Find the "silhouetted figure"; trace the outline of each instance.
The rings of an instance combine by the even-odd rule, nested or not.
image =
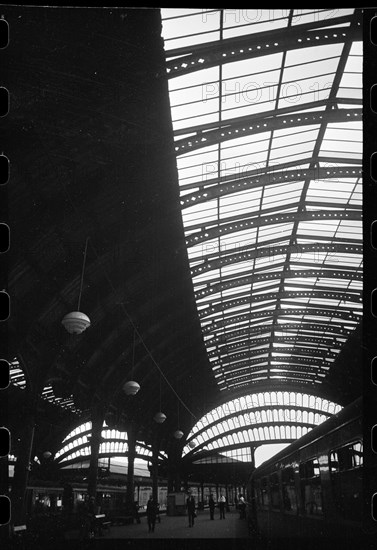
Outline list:
[[[212,493],[209,498],[209,502],[210,518],[212,520],[214,520],[214,518],[215,502],[212,495]]]
[[[147,517],[149,532],[153,532],[155,528],[156,518],[157,509],[156,508],[156,504],[152,497],[151,495],[148,501],[146,511],[147,513]]]
[[[244,498],[241,494],[239,501],[239,507],[240,515],[240,519],[245,519],[246,517],[246,503]]]
[[[156,508],[156,521],[158,521],[158,523],[161,523],[160,511],[160,507],[159,503],[157,503]]]
[[[191,494],[187,499],[186,505],[188,513],[189,523],[189,527],[192,527],[194,524],[194,520],[196,516],[195,509],[195,500],[194,498]]]
[[[137,502],[135,501],[133,504],[133,519],[135,519],[136,523],[139,524],[141,523],[139,515],[139,506]]]
[[[219,500],[220,518],[221,519],[225,519],[225,511],[226,499],[224,495],[221,495]]]

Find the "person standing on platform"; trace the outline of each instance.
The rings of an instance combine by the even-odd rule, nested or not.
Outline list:
[[[226,499],[224,495],[221,495],[219,500],[220,518],[221,519],[225,519],[225,509]]]
[[[140,524],[141,522],[139,514],[139,507],[138,502],[134,501],[133,506],[133,519],[135,520],[137,524]]]
[[[243,495],[241,495],[239,501],[239,507],[240,515],[240,519],[245,519],[246,517],[246,503],[244,498]]]
[[[189,522],[189,527],[195,526],[194,525],[194,520],[196,516],[195,509],[195,500],[193,495],[190,495],[187,499],[186,505],[187,507]]]
[[[212,495],[212,493],[209,498],[209,502],[210,518],[212,520],[214,520],[214,518],[215,502]]]
[[[156,504],[154,501],[152,496],[150,496],[149,500],[148,500],[146,512],[147,512],[147,517],[149,532],[154,532],[156,520],[156,512],[157,512],[156,508]]]

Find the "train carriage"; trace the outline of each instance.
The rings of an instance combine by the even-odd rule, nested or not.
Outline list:
[[[298,537],[357,537],[363,534],[363,450],[362,399],[360,398],[264,463],[253,472],[248,483],[248,519],[250,526],[262,536],[271,538]]]

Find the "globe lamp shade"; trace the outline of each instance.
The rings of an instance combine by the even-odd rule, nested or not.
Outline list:
[[[161,424],[165,421],[167,417],[166,416],[163,412],[158,412],[154,415],[153,419],[154,417],[155,422]]]
[[[86,330],[90,325],[90,320],[87,315],[83,313],[78,311],[68,313],[62,320],[62,323],[65,328],[69,334],[80,334]]]
[[[140,389],[140,385],[137,382],[133,381],[129,381],[124,384],[123,389],[126,395],[130,395],[132,396],[137,394]]]

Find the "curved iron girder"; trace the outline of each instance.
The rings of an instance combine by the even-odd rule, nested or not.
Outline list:
[[[291,128],[299,126],[312,125],[335,122],[354,122],[362,119],[362,109],[357,108],[353,109],[336,109],[295,113],[291,113],[286,115],[279,115],[278,109],[275,116],[267,118],[262,117],[248,121],[243,120],[242,125],[238,122],[231,124],[224,123],[220,129],[210,130],[197,136],[193,136],[175,141],[175,151],[177,156],[219,143],[249,135],[255,135],[264,132],[270,132],[282,129]]]
[[[267,369],[271,368],[268,352],[264,352],[261,356],[255,358],[251,358],[245,353],[233,359],[234,362],[226,362],[225,363],[225,357],[223,361],[217,360],[212,362],[213,370],[216,370],[216,374],[225,374],[227,375],[231,372],[236,373],[245,368],[250,369],[250,374],[257,368],[263,368]],[[290,358],[283,357],[273,357],[271,360],[286,364],[288,362],[294,363],[288,359]],[[300,362],[300,366],[305,365],[309,370],[314,368],[313,372],[317,372],[318,367],[311,367],[309,360],[305,361],[304,360]],[[323,357],[319,357],[310,363],[317,365],[320,361],[324,366],[328,366],[328,363],[323,363],[324,359]],[[254,370],[251,368],[255,366]],[[227,356],[226,360],[229,361]]]
[[[335,343],[333,338],[321,337],[321,340],[317,342],[314,338],[305,337],[297,334],[293,336],[279,336],[281,337],[274,336],[274,343],[286,344],[293,343],[298,346],[296,348],[304,353],[313,354],[313,343],[317,344],[315,348],[316,353],[322,353],[326,354],[328,349],[331,348],[337,349],[336,343]],[[229,351],[241,349],[253,349],[266,344],[269,344],[271,340],[271,336],[260,338],[245,338],[233,343],[219,343],[216,351],[209,352],[208,357],[215,357],[221,354],[223,349],[225,349]]]
[[[221,391],[217,400],[210,402],[202,416],[214,409],[234,399],[245,397],[246,395],[255,394],[273,393],[304,394],[311,396],[320,398],[337,403],[343,406],[348,403],[344,399],[344,395],[340,395],[337,391],[323,384],[313,384],[309,387],[307,383],[299,380],[274,379],[273,384],[271,384],[271,380],[265,380],[253,381],[243,386],[236,386],[228,389],[225,393]]]
[[[242,172],[230,182],[219,183],[218,185],[205,187],[199,191],[185,195],[181,198],[180,203],[182,209],[220,197],[262,186],[306,180],[321,180],[341,178],[355,178],[362,177],[362,170],[361,166],[351,165],[340,167],[336,166],[322,167],[318,166],[314,168],[276,171],[268,171],[266,174],[262,168],[257,175],[250,176],[246,176]]]
[[[242,179],[243,180],[258,176],[262,176],[279,172],[287,173],[289,169],[303,170],[302,166],[313,165],[324,168],[337,166],[339,162],[339,157],[313,156],[287,162],[281,162],[277,165],[265,166],[250,170],[243,169],[239,170],[234,169],[228,174],[217,177],[199,180],[186,184],[181,182],[180,189],[184,191],[191,189],[196,189],[201,188],[218,186],[220,184],[227,184],[235,183]],[[341,159],[343,163],[351,168],[361,166],[363,160],[349,156]],[[247,164],[244,168],[248,166]]]
[[[273,445],[280,444],[292,443],[297,440],[293,438],[288,438],[284,439],[278,439],[240,443],[232,445],[227,445],[223,447],[224,451],[229,451],[246,448],[250,449],[251,447],[255,449],[263,445],[275,444]],[[190,461],[191,464],[196,466],[197,464],[201,465],[201,463],[197,461],[207,458],[216,457],[218,456],[218,449],[207,451],[199,450],[197,454],[195,454],[195,448],[192,453],[188,453],[181,458],[184,460]]]
[[[327,308],[325,309],[313,308],[309,309],[305,308],[300,308],[284,309],[280,308],[276,310],[256,312],[227,318],[226,320],[221,320],[203,327],[203,333],[209,333],[213,330],[228,324],[234,324],[252,320],[253,319],[261,319],[267,317],[272,316],[275,311],[277,315],[281,317],[288,316],[297,316],[306,315],[322,317],[329,316],[337,318],[344,319],[346,313],[348,322],[360,322],[360,317],[351,313],[338,311],[336,308],[332,309]],[[285,330],[282,325],[282,330]]]
[[[314,352],[309,356],[305,356],[305,357],[298,353],[296,354],[295,349],[289,356],[283,355],[271,357],[273,358],[266,357],[267,352],[263,350],[259,350],[259,353],[249,353],[248,351],[242,352],[236,352],[229,355],[225,355],[223,361],[221,362],[221,366],[227,374],[231,371],[236,373],[240,366],[238,362],[245,360],[250,361],[250,365],[265,361],[269,363],[273,361],[280,363],[288,364],[306,365],[309,367],[312,365],[318,365],[319,360],[323,361],[324,359],[323,353],[316,357],[316,353]],[[335,359],[336,354],[328,353],[329,358]],[[213,362],[214,366],[215,362]]]
[[[77,463],[81,463],[84,459],[89,460],[90,458],[90,453],[87,455],[81,455],[73,459],[67,460],[62,463],[59,456],[59,462],[62,466],[66,466]],[[126,451],[99,453],[99,458],[104,458],[120,456],[123,457],[128,457],[128,450]],[[152,458],[139,453],[135,453],[135,458],[147,461],[146,462]],[[79,450],[89,446],[87,443],[79,446],[74,450]],[[162,462],[166,457],[161,457],[158,459]],[[68,455],[73,452],[72,448],[67,454]]]
[[[282,52],[316,46],[341,43],[351,40],[362,39],[361,24],[353,29],[347,26],[321,30],[315,30],[318,24],[310,24],[298,25],[289,30],[285,27],[268,33],[258,33],[245,36],[235,39],[230,39],[203,45],[200,49],[188,54],[173,59],[167,62],[166,67],[167,77],[171,78],[218,65]],[[337,18],[338,24],[344,22],[352,22],[355,18],[360,19],[357,15],[343,18]],[[174,52],[168,52],[168,55],[173,56]],[[328,22],[334,25],[334,19]],[[325,21],[321,21],[321,26],[325,25]]]
[[[270,364],[270,360],[280,363],[288,363],[291,365],[295,364],[300,365],[305,365],[309,367],[312,365],[318,365],[318,360],[324,360],[323,354],[317,357],[315,351],[309,356],[304,357],[297,353],[295,349],[289,356],[282,355],[278,356],[278,355],[272,357],[271,360],[265,357],[267,351],[260,350],[260,353],[238,352],[225,356],[222,366],[226,374],[233,372],[237,373],[238,365],[235,361],[246,359],[250,361],[250,365],[265,359]],[[335,359],[336,354],[328,353],[329,358]],[[255,355],[255,358],[250,358]]]
[[[246,296],[230,300],[224,300],[203,310],[199,310],[199,318],[203,319],[218,312],[222,312],[241,305],[276,300],[277,292],[254,295],[249,292]],[[279,298],[281,299],[306,297],[315,299],[336,300],[357,303],[362,303],[362,298],[361,293],[354,293],[334,291],[318,291],[315,287],[311,290],[306,291],[285,291],[279,293]]]
[[[66,446],[70,443],[74,443],[80,438],[85,436],[91,438],[91,429],[85,430],[63,441],[62,448]],[[69,449],[59,456],[56,460],[60,462],[64,457],[77,450],[86,447],[91,446],[89,441],[80,445],[75,445],[74,448]],[[112,442],[117,442],[128,445],[128,438],[124,439],[117,437],[109,437],[109,438],[101,436],[101,443]],[[145,449],[150,450],[147,444],[146,444],[138,440],[136,442],[137,446]],[[101,431],[106,430],[112,431],[112,429],[108,427],[103,427]],[[160,457],[163,458],[163,455],[160,454]],[[77,427],[81,425],[80,422]]]
[[[280,337],[275,335],[275,341],[296,341],[301,339],[318,344],[318,334],[321,333],[321,341],[325,342],[329,339],[334,339],[338,337],[343,338],[347,338],[352,331],[341,326],[332,324],[328,326],[317,323],[301,322],[299,326],[296,324],[284,324],[284,327],[275,324],[258,326],[254,327],[250,326],[240,329],[231,329],[219,336],[215,335],[212,339],[207,339],[207,345],[211,346],[225,343],[230,339],[234,339],[244,335],[248,339],[252,338],[256,343],[260,340],[254,336],[260,334],[269,334],[266,338],[270,342],[271,333],[281,332],[285,335]],[[323,335],[325,331],[334,336],[327,335]],[[310,336],[312,333],[313,337]]]
[[[345,244],[293,244],[293,245],[259,248],[253,246],[254,250],[246,249],[243,253],[223,255],[211,261],[205,261],[191,269],[191,274],[193,279],[197,276],[212,270],[235,263],[244,262],[257,258],[264,257],[271,257],[279,255],[294,254],[302,254],[312,252],[325,253],[354,254],[358,254],[362,255],[363,249],[361,245],[360,246]],[[321,278],[326,277],[328,270],[321,270]]]
[[[275,368],[278,369],[278,367],[269,367],[266,365],[262,365],[247,372],[237,372],[236,370],[223,372],[221,377],[217,377],[218,382],[223,381],[227,389],[230,387],[240,383],[244,384],[253,383],[254,381],[259,379],[262,374],[265,378],[270,380],[276,377],[287,379],[300,379],[304,378],[308,381],[304,383],[313,383],[314,379],[320,374],[326,375],[319,368],[309,367],[304,365],[294,364],[293,366],[283,365],[280,370],[271,372],[271,368]],[[241,370],[251,369],[250,367],[246,367]],[[251,361],[250,364],[255,363],[255,361]],[[262,370],[267,372],[261,372]]]
[[[296,199],[296,201],[272,207],[262,209],[257,213],[263,217],[276,216],[299,211],[315,212],[322,211],[325,205],[327,210],[332,209],[335,211],[344,211],[347,205],[347,211],[351,211],[360,212],[360,218],[362,213],[362,206],[355,204],[343,204],[331,202],[323,202],[308,200],[305,201],[305,210],[299,209],[301,205]],[[252,210],[251,212],[238,214],[221,218],[221,225],[225,227],[229,225],[241,224],[245,221],[256,219],[257,210]],[[203,232],[218,226],[218,221],[212,221],[204,222],[202,221],[195,224],[186,225],[185,230],[192,236],[197,231]],[[349,242],[350,239],[338,238],[337,241]],[[280,239],[269,239],[269,242],[279,242]]]
[[[270,225],[292,223],[303,221],[312,221],[328,219],[345,219],[355,221],[361,221],[362,215],[362,208],[339,209],[337,210],[305,210],[301,212],[276,213],[268,215],[256,215],[226,224],[219,224],[215,227],[197,232],[186,238],[186,244],[188,248],[199,244],[208,240],[212,240],[217,237],[265,226]]]
[[[246,342],[250,342],[254,345],[258,346],[270,341],[271,333],[274,333],[274,342],[281,343],[287,343],[294,342],[307,348],[306,344],[310,347],[314,344],[319,347],[323,346],[326,350],[329,345],[336,346],[336,338],[346,339],[350,331],[340,337],[337,333],[335,336],[322,334],[321,339],[318,341],[318,333],[323,333],[325,328],[321,325],[312,325],[308,323],[302,323],[299,328],[300,332],[297,331],[297,324],[293,325],[284,325],[284,332],[280,325],[268,325],[263,331],[263,333],[269,335],[259,337],[254,335],[262,332],[251,327],[250,333],[247,329],[230,331],[223,335],[208,340],[209,345],[226,345],[230,348],[237,345],[239,341],[243,344]],[[281,336],[275,336],[279,330],[284,334]],[[333,327],[332,335],[335,331],[335,327]],[[240,339],[243,335],[246,338]],[[293,327],[296,328],[295,333]],[[316,331],[313,327],[317,327]]]
[[[258,372],[251,374],[247,374],[243,373],[231,375],[225,372],[223,377],[217,377],[217,382],[222,385],[222,387],[227,389],[242,385],[242,386],[252,384],[262,379],[268,380],[271,384],[274,379],[281,379],[282,377],[286,380],[300,380],[306,384],[313,384],[318,377],[319,374],[327,374],[324,372],[320,372],[311,368],[300,365],[295,366],[290,368],[286,367],[283,370],[271,372],[267,366],[261,367]],[[261,372],[262,370],[266,372]]]
[[[273,415],[273,411],[277,411],[281,410],[285,412],[291,410],[317,414],[322,414],[329,417],[333,415],[333,413],[312,407],[307,407],[298,405],[284,404],[279,404],[270,404],[255,406],[248,406],[244,409],[232,412],[208,424],[194,433],[192,435],[187,441],[193,440],[196,437],[211,428],[225,421],[242,416],[249,415],[249,420],[251,412],[260,412],[269,410]],[[291,421],[288,417],[287,422]],[[243,427],[241,425],[238,429]]]
[[[325,316],[332,313],[332,311],[338,311],[347,315],[350,311],[354,311],[356,314],[356,310],[349,307],[342,307],[329,304],[323,304],[322,309]],[[242,311],[237,312],[238,315],[251,314],[256,314],[256,318],[258,318],[258,314],[261,310],[254,311],[257,308],[247,309],[247,308]],[[214,317],[210,320],[212,323],[216,323],[220,317],[226,321],[232,318],[228,315],[226,315],[224,310],[224,315],[219,315]],[[317,310],[319,305],[320,304],[309,304],[311,303],[305,305],[305,309],[309,315],[312,310]],[[302,305],[302,303],[294,301],[295,300],[289,301],[285,300],[281,306],[289,306],[291,305],[295,307]],[[276,300],[270,302],[270,306],[276,306]],[[360,307],[359,313],[361,314],[362,311]]]
[[[265,373],[260,375],[254,379],[236,379],[230,383],[226,380],[224,380],[220,387],[220,391],[226,391],[227,393],[231,390],[239,388],[255,387],[262,381],[270,383],[271,387],[274,387],[275,380],[281,380],[282,378],[288,383],[292,383],[295,381],[300,381],[308,388],[312,388],[316,383],[321,384],[322,380],[316,380],[316,376],[311,373],[303,373],[301,369],[300,373],[296,371],[291,371],[279,374],[280,373],[275,373],[269,374]]]
[[[238,432],[247,430],[252,429],[257,429],[266,427],[269,428],[270,426],[274,427],[282,426],[280,427],[286,426],[297,427],[297,426],[310,428],[310,429],[316,426],[316,424],[311,424],[303,422],[296,422],[298,423],[292,421],[288,422],[265,422],[257,424],[252,424],[243,427],[230,430],[222,434],[215,437],[209,439],[197,445],[194,450],[184,456],[187,456],[192,453],[196,450],[199,450],[210,443],[220,439]],[[249,446],[253,445],[254,441],[250,441]],[[218,448],[225,449],[226,447],[222,445]]]
[[[222,350],[226,353],[227,358],[235,357],[235,354],[239,353],[244,354],[245,357],[261,355],[267,352],[257,348],[255,345],[251,348],[245,340],[242,344],[234,345],[225,345],[216,351],[208,353],[209,357],[215,357],[219,355],[223,355]],[[298,345],[294,347],[278,347],[274,348],[274,353],[288,353],[292,354],[314,356],[312,355],[321,356],[335,357],[338,355],[325,349],[319,350],[309,347],[303,347]],[[244,348],[245,352],[236,351]],[[239,355],[240,358],[243,355]]]
[[[270,273],[263,273],[251,275],[246,277],[233,278],[224,279],[223,282],[219,282],[220,278],[210,281],[212,282],[207,284],[206,288],[196,291],[195,295],[197,300],[199,300],[207,296],[229,289],[244,285],[252,284],[263,281],[276,280],[280,274],[279,272],[272,272]],[[335,266],[327,266],[330,268],[325,271],[316,269],[300,270],[291,270],[285,271],[284,276],[285,280],[298,278],[332,278],[355,280],[362,281],[362,272],[358,273],[353,270],[343,270],[335,269]]]

